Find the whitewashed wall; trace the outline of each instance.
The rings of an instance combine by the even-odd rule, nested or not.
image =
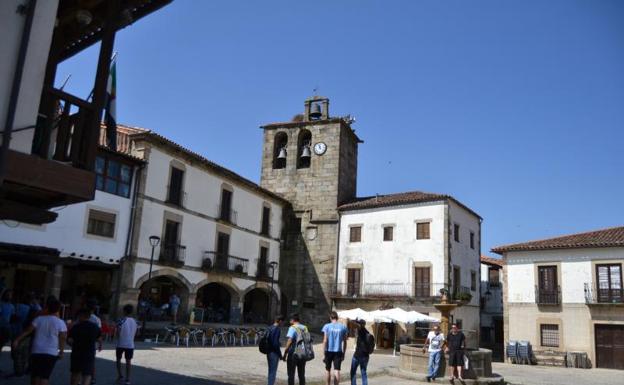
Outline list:
[[[624,248],[589,248],[581,249],[511,252],[506,253],[506,263],[508,286],[508,303],[535,303],[535,288],[536,282],[535,264],[547,263],[552,262],[561,264],[560,280],[562,303],[585,303],[584,290],[584,283],[592,283],[592,260],[622,260],[624,256]]]
[[[92,256],[99,256],[102,262],[111,263],[110,258],[116,264],[125,254],[125,248],[127,239],[131,207],[131,199],[96,190],[95,199],[89,202],[70,205],[56,209],[59,214],[55,222],[40,226],[36,226],[10,221],[0,221],[0,242],[50,247],[59,249],[62,257],[74,252],[78,258],[82,253],[85,257]],[[116,213],[115,239],[109,239],[86,234],[89,208]]]
[[[485,298],[485,305],[481,312],[486,313],[499,313],[501,316],[503,312],[503,303],[502,288],[504,284],[503,281],[503,269],[499,269],[499,279],[500,287],[492,287],[489,289],[491,294],[490,296],[485,296],[486,291],[488,290],[489,274],[489,265],[481,263],[481,296]],[[485,324],[489,325],[489,320],[486,324],[482,319],[482,324]]]
[[[431,283],[445,283],[444,269],[444,202],[431,203],[348,211],[342,212],[340,228],[338,283],[346,283],[346,268],[352,264],[362,264],[362,284],[373,283],[396,283],[413,284],[413,262],[430,262],[432,266],[431,273]],[[416,222],[429,220],[431,239],[416,239]],[[354,225],[362,225],[361,242],[350,243],[350,227]],[[394,225],[393,241],[383,241],[383,229],[384,225]]]
[[[269,242],[269,251],[268,262],[275,261],[279,263],[280,253],[278,240],[282,226],[282,203],[249,189],[238,183],[207,171],[200,165],[193,165],[179,158],[175,158],[157,147],[152,146],[150,150],[145,189],[145,196],[156,201],[145,199],[139,231],[138,257],[150,258],[151,248],[148,238],[152,235],[163,236],[164,211],[182,216],[180,244],[186,246],[185,266],[196,267],[201,266],[205,251],[216,251],[217,225],[214,219],[219,216],[218,206],[220,202],[223,183],[233,187],[232,209],[237,212],[236,226],[230,226],[230,255],[248,259],[248,274],[255,277],[261,241]],[[183,185],[184,196],[183,205],[186,210],[163,204],[167,197],[169,178],[169,170],[173,159],[184,164],[185,170]],[[261,228],[262,207],[266,203],[271,204],[271,224],[270,239],[259,235]],[[155,249],[155,259],[158,259],[159,249]],[[279,269],[275,269],[275,279],[278,279]],[[189,281],[193,282],[194,276],[190,274]],[[211,217],[206,218],[199,215]]]
[[[14,124],[14,128],[18,129],[32,125],[36,122],[46,66],[59,0],[47,0],[45,1],[38,1],[34,16],[24,68]],[[24,25],[26,16],[16,13],[18,6],[25,4],[24,0],[2,0],[0,4],[0,113],[0,121],[5,122],[6,118]],[[11,149],[30,154],[34,129],[13,133],[10,145]]]
[[[450,230],[451,234],[449,234],[451,247],[451,264],[456,265],[460,267],[461,279],[460,285],[471,288],[471,271],[476,272],[476,290],[471,292],[473,297],[470,305],[479,305],[480,273],[480,245],[479,232],[480,220],[472,214],[454,202],[450,202],[449,209]],[[455,242],[453,233],[455,223],[460,225],[460,233],[459,242]],[[470,247],[470,232],[474,232],[474,249]]]

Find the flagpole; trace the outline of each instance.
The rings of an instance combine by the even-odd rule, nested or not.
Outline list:
[[[109,68],[111,67],[113,63],[116,59],[118,52],[119,51],[115,51],[111,57],[110,61],[109,62]],[[92,98],[94,90],[93,88],[89,95],[86,99],[87,101]]]

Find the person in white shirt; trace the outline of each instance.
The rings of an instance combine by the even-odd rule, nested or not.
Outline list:
[[[54,368],[56,361],[62,358],[64,350],[67,333],[67,328],[65,322],[58,317],[60,306],[60,302],[54,298],[49,298],[47,305],[46,313],[35,318],[30,326],[19,336],[13,342],[13,347],[16,348],[21,340],[34,332],[31,354],[31,385],[47,385],[51,374]]]
[[[445,344],[445,339],[444,334],[440,332],[440,329],[438,325],[434,325],[432,331],[429,332],[426,339],[425,344],[423,347],[423,352],[428,348],[429,355],[428,368],[428,374],[426,378],[428,382],[436,379],[440,364],[440,360],[442,355],[442,350]]]
[[[125,357],[126,363],[126,370],[125,385],[130,385],[131,362],[135,346],[134,341],[138,328],[136,320],[131,317],[133,310],[133,305],[128,304],[123,307],[124,317],[119,320],[117,324],[117,333],[118,339],[116,349],[116,362],[118,378],[117,377],[117,382],[121,384],[124,380],[121,369],[121,362],[122,356]]]

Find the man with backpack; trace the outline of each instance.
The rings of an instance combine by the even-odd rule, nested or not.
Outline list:
[[[344,359],[344,355],[346,351],[347,343],[348,331],[345,325],[339,322],[337,312],[333,311],[330,314],[330,323],[327,323],[322,329],[322,333],[324,334],[323,345],[325,367],[327,372],[326,379],[326,385],[332,385],[333,377],[336,379],[335,384],[340,384],[340,376],[341,364]],[[332,365],[334,370],[334,377],[331,372]]]
[[[358,365],[360,367],[362,380],[362,385],[368,385],[367,376],[367,367],[370,354],[374,351],[375,345],[375,341],[374,336],[371,335],[366,328],[366,320],[357,320],[358,327],[357,334],[356,348],[352,360],[350,373],[351,385],[357,385],[356,377]]]
[[[276,316],[273,324],[269,329],[266,335],[262,337],[259,344],[259,348],[261,352],[267,355],[268,371],[268,385],[274,385],[275,383],[279,360],[282,358],[281,347],[280,342],[281,332],[280,328],[284,320],[284,316],[279,315]]]
[[[299,315],[296,313],[290,317],[290,326],[288,330],[287,337],[288,338],[283,358],[287,363],[288,385],[294,385],[295,369],[297,372],[299,380],[299,385],[305,385],[305,370],[306,362],[314,358],[314,355],[311,346],[311,339],[307,327],[300,323]]]

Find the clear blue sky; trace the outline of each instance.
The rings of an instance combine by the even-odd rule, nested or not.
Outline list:
[[[419,190],[451,194],[483,216],[483,253],[497,245],[624,224],[624,1],[587,0],[483,1],[374,1],[354,0],[328,1],[203,1],[177,0],[165,8],[118,33],[118,121],[155,130],[252,180],[259,181],[261,148],[261,124],[287,120],[303,109],[303,101],[317,85],[320,94],[330,97],[333,115],[355,114],[357,134],[365,141],[359,152],[358,195]],[[97,51],[92,48],[62,65],[57,76],[59,82],[70,72],[73,76],[67,89],[85,98],[91,89]]]

